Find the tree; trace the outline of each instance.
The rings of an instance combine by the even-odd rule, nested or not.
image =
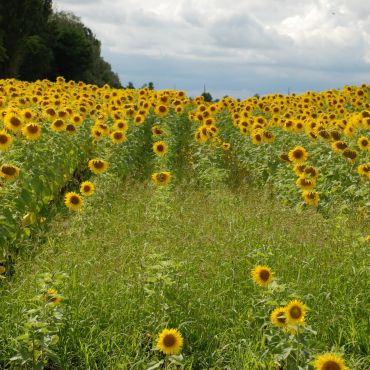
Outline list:
[[[201,94],[204,98],[204,101],[208,102],[212,102],[213,100],[212,95],[209,93],[205,91]]]
[[[52,13],[52,0],[19,0],[15,1],[0,1],[0,29],[3,41],[3,48],[5,49],[6,59],[2,51],[3,59],[0,66],[0,77],[18,77],[19,73],[19,69],[27,55],[28,39],[31,36],[38,36],[42,39],[46,39],[49,32],[49,25],[48,20]]]
[[[129,80],[127,87],[125,88],[130,89],[135,89],[135,88],[132,82],[130,81]]]

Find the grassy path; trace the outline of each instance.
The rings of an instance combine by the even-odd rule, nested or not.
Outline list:
[[[56,351],[63,369],[144,369],[162,359],[158,351],[153,350],[157,333],[166,327],[176,327],[183,333],[185,344],[179,361],[185,368],[204,369],[245,369],[272,368],[272,355],[280,351],[276,342],[289,346],[287,336],[269,324],[269,315],[273,308],[297,297],[309,307],[307,322],[317,334],[307,330],[302,336],[309,356],[331,350],[343,352],[352,369],[364,369],[370,360],[368,283],[368,244],[361,240],[368,227],[363,221],[339,217],[326,220],[313,211],[297,212],[247,188],[235,192],[222,188],[208,193],[185,188],[159,191],[147,185],[105,179],[98,184],[98,190],[80,214],[62,213],[52,222],[43,242],[31,258],[22,257],[17,264],[17,273],[13,280],[2,282],[0,309],[0,360],[3,367],[16,350],[16,337],[24,332],[25,312],[35,304],[32,299],[37,293],[36,277],[45,272],[65,272],[68,276],[59,292],[65,297],[60,306],[66,319],[60,330]],[[257,264],[267,264],[275,273],[280,287],[270,296],[252,283],[249,271]],[[297,363],[304,365],[304,360],[292,351],[290,357]]]

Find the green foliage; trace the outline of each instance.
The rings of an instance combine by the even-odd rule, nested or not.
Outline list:
[[[53,13],[51,0],[24,0],[13,2],[1,2],[0,7],[0,78],[14,77],[24,80],[33,81],[46,78],[55,79],[59,76],[102,86],[108,84],[113,87],[121,87],[118,75],[111,70],[111,66],[102,58],[101,53],[100,41],[96,39],[91,30],[83,25],[79,18],[70,13],[61,12]]]

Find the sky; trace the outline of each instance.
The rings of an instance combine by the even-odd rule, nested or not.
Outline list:
[[[227,95],[243,99],[256,94],[303,92],[309,90],[319,91],[351,85],[370,84],[370,1],[362,0],[139,0],[54,0],[54,9],[61,11],[71,11],[81,19],[85,25],[91,29],[102,44],[102,54],[105,60],[110,63],[124,86],[131,80],[137,88],[152,80],[156,89],[173,89],[184,90],[192,97],[199,95],[206,89],[215,99]]]

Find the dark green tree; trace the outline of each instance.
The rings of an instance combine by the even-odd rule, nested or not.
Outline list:
[[[201,95],[204,97],[204,101],[208,102],[212,102],[213,100],[212,95],[208,92],[204,91]]]

